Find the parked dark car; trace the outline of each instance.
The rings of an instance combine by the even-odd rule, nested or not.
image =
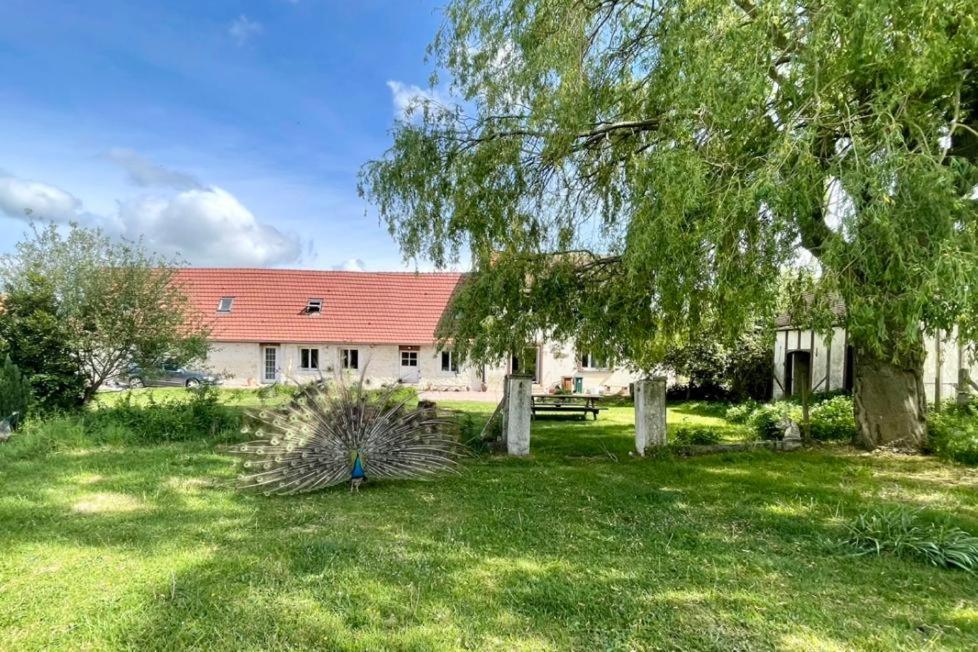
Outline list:
[[[147,387],[184,387],[191,388],[203,385],[216,385],[221,383],[218,376],[205,371],[185,368],[171,363],[165,363],[159,369],[145,370],[135,366],[128,371],[128,384],[130,388]]]

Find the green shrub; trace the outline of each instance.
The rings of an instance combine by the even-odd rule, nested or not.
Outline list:
[[[812,439],[822,441],[849,441],[855,436],[856,428],[852,401],[849,396],[840,394],[823,395],[812,401],[809,410],[810,435]],[[759,438],[765,440],[779,440],[783,438],[782,420],[788,418],[802,425],[802,407],[794,401],[777,401],[779,402],[758,405],[749,402],[729,408],[724,418],[733,423],[746,423],[754,430]]]
[[[725,412],[724,417],[728,422],[736,424],[747,424],[752,414],[760,406],[757,402],[750,400],[743,403],[729,407]]]
[[[16,427],[26,417],[31,400],[31,394],[28,382],[23,376],[19,368],[11,360],[8,354],[0,365],[0,420],[9,418],[11,427]]]
[[[152,394],[145,403],[137,404],[129,393],[112,406],[100,408],[84,414],[83,420],[92,437],[99,441],[106,441],[108,435],[112,435],[111,439],[117,440],[121,437],[132,443],[158,443],[199,439],[223,439],[230,436],[240,428],[241,412],[220,403],[216,389],[204,386],[191,391],[191,400],[184,400],[184,396],[176,396],[157,401]]]
[[[26,280],[25,287],[7,289],[0,312],[0,351],[5,351],[18,367],[30,386],[33,410],[41,412],[59,412],[75,410],[81,407],[85,390],[85,382],[78,362],[69,347],[70,335],[65,322],[58,314],[59,301],[49,279],[31,273]]]
[[[843,395],[837,395],[813,404],[810,409],[810,434],[812,439],[820,441],[850,441],[855,437],[856,429],[852,399]]]
[[[688,426],[678,428],[671,433],[672,443],[683,446],[696,445],[712,445],[717,444],[722,440],[721,435],[717,430],[703,426]]]
[[[779,402],[760,405],[753,411],[748,420],[748,424],[754,429],[760,439],[765,440],[779,440],[783,438],[783,429],[780,423],[786,418],[800,420],[800,410],[795,406],[789,403],[781,401]]]
[[[861,515],[845,526],[846,534],[844,543],[856,549],[858,555],[873,555],[892,554],[903,557],[917,558],[939,567],[960,569],[970,572],[978,572],[978,538],[956,527],[923,521],[917,513],[902,509],[880,509]]]
[[[942,458],[970,465],[978,465],[978,406],[972,403],[964,406],[948,405],[941,411],[932,411],[928,416],[929,450]]]

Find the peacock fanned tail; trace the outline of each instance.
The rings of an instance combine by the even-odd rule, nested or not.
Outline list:
[[[395,388],[371,392],[365,390],[361,382],[350,385],[339,383],[333,386],[317,385],[306,387],[287,405],[281,408],[262,410],[252,416],[253,425],[246,425],[242,432],[255,435],[257,440],[231,448],[232,452],[243,458],[244,473],[240,476],[240,486],[270,495],[282,495],[314,491],[353,480],[376,479],[419,479],[454,470],[462,453],[456,420],[431,408],[409,408],[404,400],[397,400]]]

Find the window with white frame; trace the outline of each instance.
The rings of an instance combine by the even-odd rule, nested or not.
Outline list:
[[[319,348],[300,348],[300,368],[303,370],[319,370]]]
[[[359,369],[358,350],[356,349],[341,349],[340,354],[341,369],[351,369],[355,370]]]
[[[219,304],[217,310],[220,313],[230,313],[232,308],[234,297],[220,297]]]
[[[595,355],[589,352],[579,353],[579,363],[581,368],[585,370],[606,370],[610,368],[606,360]]]
[[[403,350],[400,352],[401,360],[401,367],[418,367],[418,351]]]
[[[446,351],[441,351],[441,370],[445,372],[458,372],[458,365],[457,358],[453,351]]]

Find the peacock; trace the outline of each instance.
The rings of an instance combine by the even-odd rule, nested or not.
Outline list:
[[[313,384],[302,389],[293,400],[281,408],[260,410],[242,430],[243,434],[255,434],[257,440],[231,448],[232,452],[243,458],[244,473],[240,477],[240,487],[260,491],[267,495],[286,495],[313,491],[347,482],[355,493],[368,478],[417,479],[456,469],[463,448],[459,442],[457,421],[428,404],[411,409],[394,387],[373,391],[365,390],[362,379],[355,383]]]

